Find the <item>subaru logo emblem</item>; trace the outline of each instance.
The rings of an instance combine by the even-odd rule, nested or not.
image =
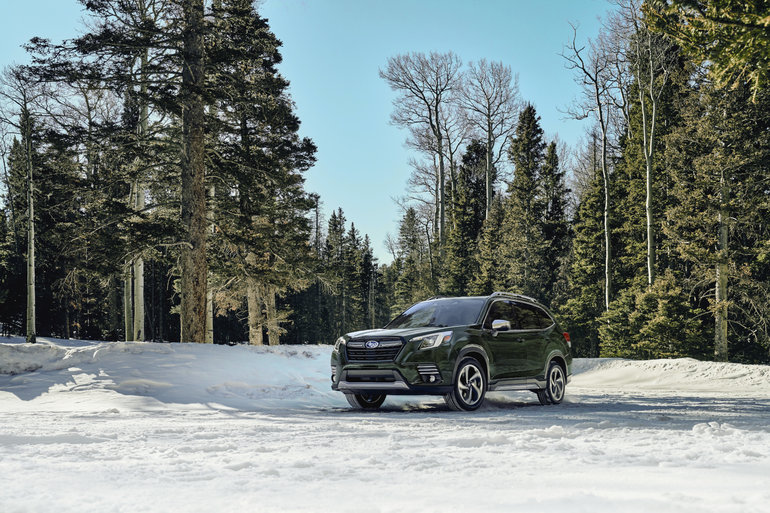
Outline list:
[[[379,342],[375,340],[370,340],[365,343],[365,347],[368,349],[373,349],[379,347]]]

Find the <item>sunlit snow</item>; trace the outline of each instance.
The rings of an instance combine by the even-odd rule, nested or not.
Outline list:
[[[575,360],[574,376],[563,405],[542,407],[532,393],[491,393],[480,411],[472,413],[450,412],[439,397],[389,398],[379,412],[351,411],[342,395],[329,389],[329,346],[233,347],[188,344],[100,343],[45,339],[31,347],[19,339],[0,339],[0,512],[360,512],[646,512],[770,512],[770,367],[681,360]]]

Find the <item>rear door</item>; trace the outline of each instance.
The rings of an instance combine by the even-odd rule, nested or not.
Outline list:
[[[546,312],[538,306],[515,301],[514,306],[518,320],[518,334],[520,343],[526,355],[525,362],[522,366],[522,377],[535,377],[544,371],[548,337],[553,328],[554,322]]]

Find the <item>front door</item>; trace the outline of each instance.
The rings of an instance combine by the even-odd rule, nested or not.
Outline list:
[[[490,366],[490,380],[510,379],[526,375],[527,357],[526,346],[519,333],[514,329],[506,331],[492,331],[492,323],[496,320],[502,320],[510,322],[513,329],[516,325],[515,309],[512,302],[508,300],[498,300],[493,303],[488,311],[482,326],[482,336],[489,350]]]

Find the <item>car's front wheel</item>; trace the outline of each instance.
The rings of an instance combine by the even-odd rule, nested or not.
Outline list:
[[[554,404],[558,404],[562,402],[564,396],[566,385],[566,378],[563,368],[555,361],[551,361],[548,368],[546,383],[545,395],[549,403]]]
[[[486,390],[486,376],[482,367],[476,359],[471,357],[466,357],[460,363],[458,367],[452,390],[449,394],[445,395],[445,400],[447,404],[451,409],[461,411],[469,411],[476,410],[483,402]]]
[[[355,408],[362,409],[370,409],[372,410],[377,409],[382,405],[385,400],[386,396],[385,394],[358,394],[346,393],[345,396],[350,405]]]

